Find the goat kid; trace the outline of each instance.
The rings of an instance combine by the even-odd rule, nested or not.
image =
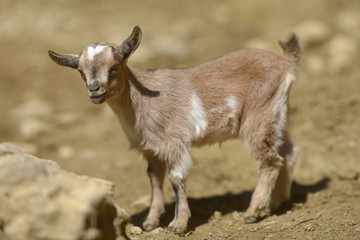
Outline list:
[[[84,49],[79,55],[71,54],[62,55],[49,51],[50,58],[58,64],[78,70],[86,84],[91,101],[96,104],[107,102],[117,116],[132,146],[140,151],[148,162],[148,174],[152,188],[152,196],[150,209],[143,226],[146,231],[150,231],[158,226],[160,217],[164,210],[163,194],[162,190],[166,169],[174,191],[176,200],[175,217],[169,225],[170,230],[176,233],[184,233],[191,215],[185,191],[185,184],[189,169],[192,164],[189,149],[192,145],[198,146],[222,141],[232,138],[241,138],[253,157],[257,160],[260,176],[252,197],[250,205],[245,214],[244,221],[250,223],[257,221],[263,211],[268,212],[276,210],[290,195],[290,188],[297,150],[290,141],[286,128],[288,91],[295,78],[300,58],[301,48],[297,37],[293,35],[285,42],[279,42],[286,55],[282,57],[260,49],[245,49],[233,52],[195,67],[183,69],[166,69],[144,70],[127,65],[127,60],[139,45],[142,34],[140,27],[136,26],[131,34],[120,46],[104,42],[93,44]]]

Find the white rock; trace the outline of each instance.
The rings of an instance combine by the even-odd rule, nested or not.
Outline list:
[[[215,211],[213,214],[212,218],[215,220],[219,220],[222,216],[222,213],[219,211]]]
[[[336,23],[339,28],[344,31],[351,35],[358,36],[360,35],[359,31],[355,30],[360,28],[360,10],[356,9],[344,9],[346,10],[342,10],[337,16],[336,19]]]
[[[42,100],[31,97],[31,98],[15,108],[11,113],[12,116],[17,120],[22,120],[28,118],[45,118],[49,117],[53,113],[53,109],[52,108],[49,104]]]
[[[323,56],[317,55],[313,54],[315,55],[310,55],[306,57],[305,66],[306,64],[306,69],[313,74],[321,74],[325,72],[327,70],[325,60]]]
[[[130,217],[124,210],[119,208],[113,201],[114,185],[108,181],[74,174],[61,169],[55,161],[39,159],[33,156],[24,154],[15,146],[11,144],[0,144],[0,221],[3,233],[10,239],[24,240],[33,239],[65,239],[69,240],[84,239],[93,240],[101,238],[105,240],[125,238],[125,226]]]
[[[129,230],[130,234],[135,235],[139,235],[143,233],[141,232],[143,232],[141,228],[137,226],[131,226]]]
[[[20,125],[19,127],[19,131],[22,137],[26,139],[32,139],[37,137],[42,133],[49,131],[50,127],[50,125],[41,120],[37,118],[28,118],[24,120],[23,120]]]
[[[305,47],[312,44],[317,43],[323,43],[329,38],[331,33],[330,28],[329,26],[322,22],[318,20],[314,19],[308,19],[293,28],[293,31],[298,35],[301,40],[301,42]]]
[[[150,234],[155,235],[157,235],[163,232],[165,230],[163,228],[159,227],[156,228],[150,232]]]
[[[58,156],[63,159],[68,159],[74,156],[74,149],[70,146],[67,145],[63,146],[59,147],[59,148],[57,152]]]
[[[328,61],[329,73],[335,73],[348,68],[352,63],[353,58],[356,56],[358,48],[356,40],[353,38],[342,34],[338,34],[331,39],[326,45],[326,51],[329,57]]]
[[[242,218],[240,213],[238,211],[234,211],[232,214],[232,217],[236,220],[240,220]]]

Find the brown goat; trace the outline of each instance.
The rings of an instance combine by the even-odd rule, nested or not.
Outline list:
[[[295,80],[301,51],[299,41],[295,35],[291,36],[287,42],[279,42],[285,53],[284,58],[266,51],[255,49],[245,49],[233,52],[195,67],[182,69],[166,69],[144,70],[127,65],[127,59],[137,48],[141,39],[141,29],[136,26],[130,36],[119,46],[114,44],[102,43],[93,44],[86,48],[78,55],[70,54],[62,55],[49,51],[50,56],[57,64],[77,69],[86,83],[91,101],[98,104],[106,101],[118,117],[123,128],[133,147],[140,151],[148,162],[148,172],[152,189],[152,198],[149,213],[143,225],[147,232],[159,226],[159,218],[164,211],[163,194],[162,190],[166,169],[175,193],[176,201],[175,217],[169,225],[170,230],[176,233],[186,232],[190,212],[185,191],[185,184],[189,169],[192,164],[189,149],[193,144],[198,146],[223,141],[230,138],[241,138],[247,148],[258,163],[260,177],[252,197],[250,205],[246,212],[244,222],[249,223],[257,221],[262,210],[270,212],[276,210],[290,195],[293,168],[296,160],[296,149],[291,142],[286,131],[287,107],[288,94],[291,84]]]

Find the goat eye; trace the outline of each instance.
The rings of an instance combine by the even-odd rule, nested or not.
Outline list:
[[[119,64],[116,64],[114,65],[110,68],[109,75],[112,75],[116,73],[119,67]]]
[[[86,77],[84,73],[80,70],[78,70],[83,80],[86,81]]]

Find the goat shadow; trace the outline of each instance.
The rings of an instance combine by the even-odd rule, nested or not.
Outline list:
[[[227,193],[222,195],[200,198],[188,198],[189,205],[191,210],[192,216],[189,221],[188,230],[193,230],[197,227],[208,222],[216,210],[219,211],[223,215],[236,211],[244,212],[248,208],[252,195],[252,191],[244,191],[240,193]],[[291,210],[296,203],[305,203],[307,199],[308,194],[318,192],[327,188],[330,179],[326,177],[313,184],[305,185],[300,184],[294,181],[291,188],[292,194],[290,201],[284,203],[282,207],[274,213],[277,215],[285,214],[289,210]],[[166,213],[161,217],[160,224],[161,227],[165,227],[170,223],[174,216],[175,202],[171,203],[167,203],[165,206]],[[131,223],[137,226],[141,226],[147,215],[149,208],[147,208],[131,216]]]

